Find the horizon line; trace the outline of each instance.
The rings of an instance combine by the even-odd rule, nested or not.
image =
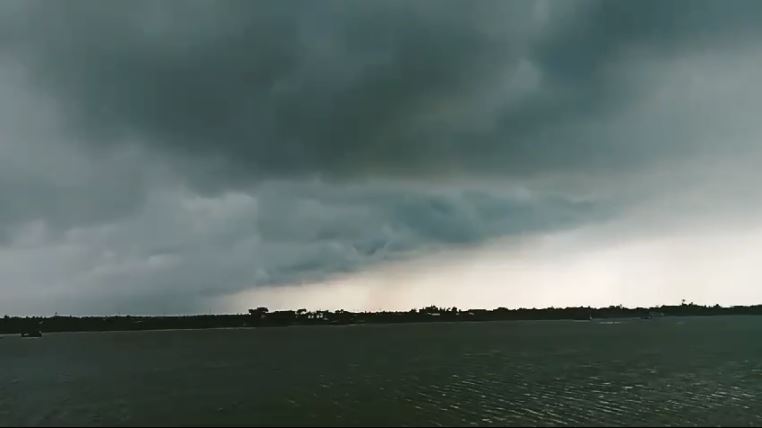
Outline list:
[[[623,310],[640,310],[689,306],[720,309],[747,308],[761,306],[762,303],[750,304],[738,304],[726,306],[718,304],[710,305],[683,302],[679,304],[663,304],[655,306],[637,306],[633,307],[622,305],[596,306],[569,306],[525,307],[517,307],[511,308],[504,306],[490,308],[466,308],[462,309],[456,306],[441,306],[433,305],[411,308],[407,310],[373,310],[355,311],[340,309],[331,310],[325,309],[311,309],[303,308],[274,310],[270,313],[281,312],[297,312],[303,310],[307,313],[333,313],[340,312],[358,314],[391,313],[408,313],[425,309],[435,308],[441,310],[451,311],[454,307],[458,312],[481,311],[495,311],[499,310],[512,311],[544,311],[577,309],[600,310],[613,308]],[[113,318],[122,317],[150,317],[154,318],[169,317],[198,317],[221,316],[250,316],[249,310],[261,308],[269,309],[265,306],[251,308],[245,312],[229,313],[197,313],[175,314],[133,314],[127,313],[76,315],[55,313],[51,315],[28,314],[24,315],[2,315],[1,319],[14,318],[88,318],[109,317]]]

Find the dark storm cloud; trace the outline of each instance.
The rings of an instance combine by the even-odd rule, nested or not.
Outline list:
[[[190,167],[200,171],[196,183],[317,173],[325,176],[481,174],[535,174],[549,168],[591,168],[632,159],[632,155],[651,155],[631,146],[621,147],[570,133],[565,126],[616,110],[631,92],[640,90],[611,72],[610,64],[620,61],[628,48],[640,48],[661,55],[690,44],[691,49],[756,28],[762,7],[754,2],[567,2],[391,2],[164,2],[25,4],[7,32],[12,55],[26,65],[35,82],[58,100],[79,133],[99,145],[134,139],[173,155],[215,160]]]
[[[8,238],[18,224],[33,221],[44,221],[53,230],[61,231],[77,225],[96,225],[112,221],[134,213],[144,201],[146,184],[135,169],[129,170],[110,163],[107,171],[102,168],[88,166],[82,175],[73,180],[50,181],[44,177],[26,176],[15,176],[6,171],[0,172],[0,232],[0,245]]]
[[[511,39],[480,34],[477,10],[463,9],[425,12],[401,3],[355,5],[344,3],[190,3],[168,11],[167,3],[142,3],[93,7],[92,3],[53,7],[36,4],[21,25],[27,30],[17,37],[22,58],[43,87],[58,98],[79,125],[79,131],[101,144],[130,136],[170,151],[220,157],[253,176],[296,173],[357,174],[371,169],[422,168],[451,151],[441,146],[436,130],[415,123],[421,109],[429,109],[444,94],[466,92],[488,73],[497,73],[515,61]]]
[[[203,299],[262,285],[318,281],[335,275],[448,247],[477,245],[500,237],[542,233],[608,219],[642,196],[663,190],[663,182],[642,180],[640,174],[655,164],[688,159],[705,148],[740,147],[717,139],[753,125],[758,107],[753,72],[757,57],[743,53],[759,41],[762,3],[755,1],[554,1],[392,1],[376,2],[302,1],[192,1],[68,2],[13,1],[0,4],[0,261],[6,284],[13,283],[17,302],[47,293],[50,284],[63,284],[48,295],[73,296],[69,306],[82,312],[111,301],[115,311],[196,311]],[[32,274],[22,269],[32,253],[49,269]],[[622,185],[625,174],[633,174],[644,186]],[[733,65],[746,55],[745,67]]]

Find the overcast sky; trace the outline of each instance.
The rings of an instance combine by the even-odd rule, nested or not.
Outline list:
[[[762,56],[762,1],[442,1],[65,1],[0,1],[0,314],[70,314],[239,312],[253,306],[364,309],[404,309],[431,304],[462,307],[675,304],[683,298],[703,304],[762,304]]]

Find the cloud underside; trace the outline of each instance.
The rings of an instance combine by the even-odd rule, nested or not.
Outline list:
[[[646,233],[652,224],[699,217],[714,224],[747,217],[746,207],[758,207],[759,119],[762,96],[759,2],[602,1],[354,2],[135,1],[125,3],[13,1],[0,5],[0,287],[0,310],[47,310],[56,305],[87,313],[117,310],[190,312],[203,309],[207,299],[256,287],[318,282],[453,248],[473,248],[498,239],[543,235],[627,220],[626,234]]]

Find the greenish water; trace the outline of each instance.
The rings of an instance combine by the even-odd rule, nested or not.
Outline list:
[[[650,321],[628,320],[615,323],[557,321],[273,328],[229,330],[49,334],[41,339],[0,338],[0,425],[261,425],[524,425],[762,425],[762,317],[718,317],[714,318],[668,318]]]

